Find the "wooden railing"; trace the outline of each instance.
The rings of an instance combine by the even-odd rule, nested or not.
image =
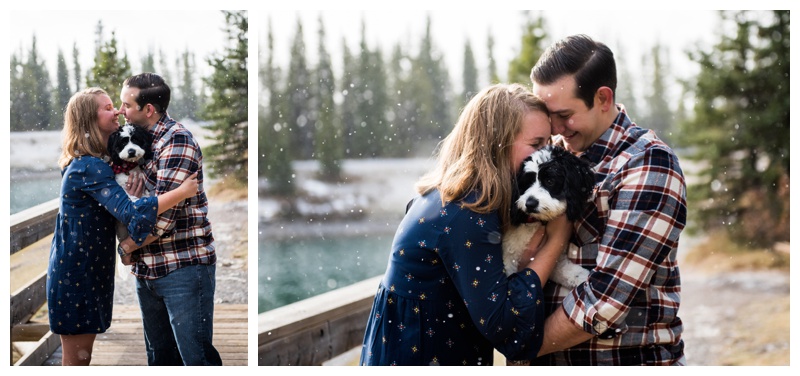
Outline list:
[[[38,341],[37,345],[18,360],[14,365],[39,365],[53,353],[60,344],[59,336],[50,332],[47,324],[37,323],[29,323],[30,318],[46,303],[46,270],[12,293],[10,299],[10,306],[11,342],[24,341]],[[53,233],[55,221],[58,211],[59,198],[52,200],[12,215],[10,221],[10,254],[14,254]]]
[[[361,345],[375,293],[382,275],[358,283],[259,314],[258,361],[258,366],[298,365],[305,366],[318,365]]]

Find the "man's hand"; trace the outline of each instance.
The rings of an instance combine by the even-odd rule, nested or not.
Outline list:
[[[133,265],[134,263],[132,260],[132,254],[128,253],[123,256],[121,256],[121,261],[123,265]]]

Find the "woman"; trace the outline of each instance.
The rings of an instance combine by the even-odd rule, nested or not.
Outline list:
[[[195,174],[182,183],[179,188],[158,197],[147,197],[131,202],[126,193],[115,181],[111,167],[103,160],[109,135],[119,127],[118,113],[106,92],[98,88],[89,88],[73,95],[66,106],[61,155],[58,162],[62,171],[61,198],[52,244],[48,269],[47,290],[50,330],[60,335],[62,346],[62,365],[87,365],[91,362],[92,347],[96,334],[105,332],[109,328],[112,312],[116,253],[115,218],[128,224],[128,230],[134,242],[140,245],[152,230],[157,215],[196,193],[198,186]]]
[[[501,234],[509,224],[513,180],[517,169],[526,156],[549,142],[550,128],[547,110],[542,101],[520,85],[494,85],[478,93],[465,107],[454,129],[441,145],[436,168],[421,179],[416,186],[419,196],[410,204],[395,236],[388,267],[375,298],[365,335],[361,356],[361,365],[492,365],[494,347],[511,360],[535,359],[542,340],[543,314],[542,287],[571,234],[568,222],[562,217],[547,226],[547,241],[542,241],[542,233],[536,234],[528,247],[532,250],[522,259],[523,270],[507,278],[503,270]]]

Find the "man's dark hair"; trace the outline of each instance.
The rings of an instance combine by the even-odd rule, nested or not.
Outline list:
[[[167,110],[170,100],[170,88],[166,83],[162,77],[154,73],[142,73],[128,78],[123,82],[123,87],[128,86],[140,89],[139,94],[135,99],[136,103],[143,108],[148,103],[152,104],[158,113],[165,114]]]
[[[582,34],[567,37],[556,42],[545,50],[532,70],[531,75],[531,81],[543,85],[549,85],[565,76],[574,74],[576,85],[576,97],[583,100],[588,108],[592,109],[594,95],[601,86],[608,86],[615,95],[617,82],[615,61],[612,51],[604,44],[596,41]]]

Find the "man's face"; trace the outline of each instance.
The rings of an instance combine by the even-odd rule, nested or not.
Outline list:
[[[550,85],[543,85],[533,82],[533,92],[545,101],[550,114],[553,135],[562,135],[567,149],[574,153],[584,152],[600,137],[607,127],[602,125],[599,110],[599,106],[595,95],[595,105],[590,110],[582,100],[576,97],[576,85],[573,75],[563,77]]]
[[[145,108],[139,106],[135,99],[138,95],[140,90],[141,89],[127,86],[122,88],[120,96],[121,101],[120,114],[124,116],[126,123],[130,123],[142,126],[148,126]]]

